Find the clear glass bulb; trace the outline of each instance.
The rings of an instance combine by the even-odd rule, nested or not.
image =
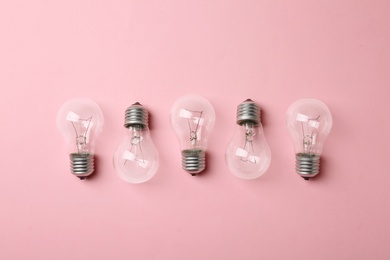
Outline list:
[[[159,162],[159,155],[150,135],[148,124],[149,112],[138,102],[126,109],[125,117],[124,130],[122,135],[122,139],[115,152],[113,160],[115,169],[118,176],[123,180],[130,183],[142,183],[151,179],[155,174],[158,168]]]
[[[225,159],[228,167],[232,174],[241,179],[254,179],[263,175],[269,167],[271,160],[271,152],[264,135],[262,125],[260,121],[260,109],[256,103],[249,99],[248,99],[237,107],[237,118],[236,122],[237,124],[233,136],[228,144],[225,155]]]
[[[57,126],[59,130],[66,142],[70,158],[71,167],[71,173],[80,178],[83,179],[93,173],[94,169],[94,154],[95,142],[103,127],[104,120],[102,112],[99,106],[91,100],[83,98],[74,98],[64,103],[59,110],[57,114]]]
[[[296,101],[287,109],[286,122],[289,133],[292,139],[296,155],[296,172],[307,181],[312,177],[316,176],[319,172],[320,166],[320,158],[324,143],[332,127],[332,116],[330,111],[326,105],[322,101],[315,99],[301,99]]]
[[[178,138],[182,156],[182,168],[194,176],[198,173],[204,170],[206,165],[205,156],[209,135],[213,128],[215,121],[215,112],[213,107],[209,101],[203,97],[196,95],[187,95],[178,99],[173,105],[170,112],[170,123]]]

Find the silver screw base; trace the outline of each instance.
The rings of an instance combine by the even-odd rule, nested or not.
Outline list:
[[[81,179],[83,179],[93,173],[94,169],[94,156],[91,154],[85,154],[74,153],[70,154],[70,165],[71,173],[80,178]]]
[[[137,102],[132,105],[126,109],[125,116],[124,126],[127,128],[134,125],[138,125],[143,127],[148,126],[149,113],[148,112],[141,104]]]
[[[306,180],[308,180],[313,177],[317,175],[319,173],[320,165],[320,156],[315,154],[310,154],[298,153],[300,154],[296,154],[296,172],[302,177]]]
[[[182,168],[193,176],[196,176],[196,174],[202,172],[205,168],[205,151],[203,150],[184,150],[180,153],[182,154]]]
[[[256,125],[260,124],[261,118],[260,120],[261,115],[261,111],[259,106],[253,101],[251,99],[247,99],[238,106],[237,108],[236,123],[239,125],[250,122]]]

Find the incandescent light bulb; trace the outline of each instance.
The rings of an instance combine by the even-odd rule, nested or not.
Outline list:
[[[142,183],[147,181],[153,177],[158,169],[159,161],[159,156],[157,150],[152,141],[148,126],[149,112],[138,102],[127,108],[125,115],[124,130],[121,141],[115,152],[113,161],[116,172],[121,179],[130,183]]]
[[[323,145],[332,127],[332,116],[327,106],[322,101],[315,99],[301,99],[294,102],[287,110],[286,121],[288,130],[293,142],[296,155],[296,172],[307,181],[319,173],[320,165],[320,159]]]
[[[225,155],[225,159],[228,167],[233,175],[242,179],[254,179],[259,177],[265,173],[269,167],[271,160],[271,152],[264,135],[260,118],[260,107],[249,98],[237,107],[236,128],[233,136],[228,144]]]
[[[93,173],[94,169],[94,150],[96,138],[102,130],[104,120],[102,112],[99,106],[91,100],[83,98],[75,98],[64,103],[59,110],[57,114],[57,126],[66,141],[70,158],[70,165],[71,173],[80,178],[83,179]]]
[[[204,170],[206,165],[205,156],[209,135],[213,128],[215,121],[215,112],[213,107],[207,99],[197,95],[187,95],[178,99],[173,105],[170,112],[170,123],[178,138],[180,146],[182,158],[182,168],[193,176]]]

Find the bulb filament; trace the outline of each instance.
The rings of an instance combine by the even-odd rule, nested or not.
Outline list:
[[[190,139],[191,145],[195,148],[197,144],[197,141],[200,140],[200,128],[203,123],[203,119],[204,120],[202,117],[203,111],[195,111],[187,110],[186,108],[186,110],[191,116],[187,118],[188,125],[190,133]]]
[[[245,126],[245,141],[243,149],[243,150],[247,152],[241,155],[247,155],[245,156],[239,156],[241,157],[241,161],[246,162],[257,164],[259,161],[258,157],[253,155],[254,153],[253,141],[255,136],[256,132],[253,125],[251,124],[246,123],[244,126]]]
[[[124,157],[124,165],[126,164],[128,160],[135,161],[136,161],[138,165],[142,167],[146,167],[147,163],[144,158],[142,149],[141,144],[141,143],[143,139],[141,132],[140,127],[134,126],[136,127],[131,127],[131,131],[132,133],[130,143],[130,151],[126,151]]]
[[[87,144],[88,142],[88,137],[90,129],[91,124],[92,116],[86,119],[78,119],[76,125],[74,121],[71,121],[73,127],[75,131],[76,137],[76,145],[78,153],[88,154]]]
[[[318,118],[310,118],[305,122],[301,122],[302,132],[303,136],[303,140],[302,142],[304,153],[312,154],[313,152],[313,146],[315,145],[316,141],[316,133],[317,133],[316,129],[318,128],[319,124],[319,120],[320,116],[316,117]]]

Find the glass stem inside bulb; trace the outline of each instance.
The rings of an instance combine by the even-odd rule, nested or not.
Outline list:
[[[78,153],[83,154],[87,154],[88,152],[88,151],[86,147],[86,137],[84,136],[77,136],[76,140],[76,144]]]
[[[301,123],[302,133],[302,139],[303,153],[308,155],[312,155],[314,154],[313,149],[316,143],[317,131],[317,129],[319,124],[319,120],[320,116],[319,116],[315,118],[308,118],[306,122],[299,122]]]
[[[75,132],[76,138],[76,142],[77,152],[80,154],[89,154],[88,141],[91,128],[92,124],[91,119],[92,121],[92,117],[90,117],[86,119],[79,119],[79,120],[75,122],[71,122]]]
[[[198,143],[199,138],[200,140],[200,131],[203,120],[202,115],[203,117],[203,111],[191,111],[187,110],[187,113],[190,113],[191,115],[187,120],[188,124],[189,132],[190,143],[192,147],[193,150],[197,149]]]
[[[138,166],[139,165],[141,166],[147,163],[144,157],[142,148],[141,144],[143,139],[143,132],[144,126],[140,125],[133,125],[128,127],[128,128],[130,132],[130,148],[126,153],[125,159],[124,162],[124,166],[129,160],[132,161],[136,161]]]
[[[244,141],[243,150],[247,152],[246,153],[247,155],[254,154],[255,150],[254,149],[253,140],[254,142],[254,137],[256,133],[255,127],[257,127],[251,122],[246,122],[248,123],[244,123],[242,126],[244,129],[244,136],[245,134]],[[241,160],[245,162],[255,163],[256,164],[258,163],[258,159],[256,157],[252,156],[241,156]]]

